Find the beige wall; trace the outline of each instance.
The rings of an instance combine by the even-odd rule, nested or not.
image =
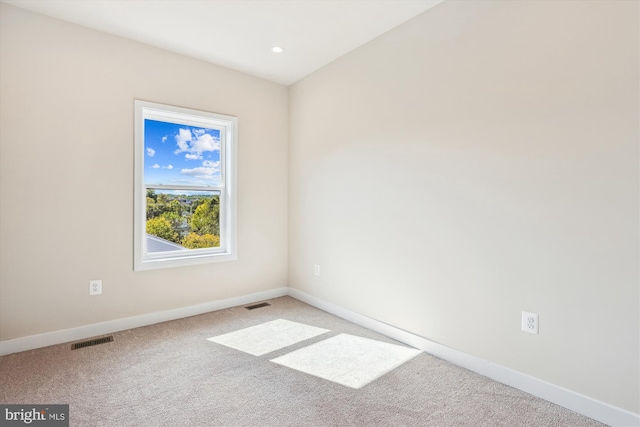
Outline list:
[[[287,285],[287,88],[254,77],[1,4],[0,28],[1,128],[0,341],[244,295]],[[237,116],[239,121],[238,224],[238,261],[145,272],[133,272],[133,132],[134,98]],[[103,296],[88,296],[88,280],[103,279]]]
[[[443,344],[636,413],[640,412],[639,379],[639,110],[638,1],[538,1],[462,2],[450,0],[345,56],[290,87],[289,154],[289,286]],[[519,331],[522,310],[540,313],[540,334],[536,336]],[[322,275],[314,278],[313,264],[320,264]]]

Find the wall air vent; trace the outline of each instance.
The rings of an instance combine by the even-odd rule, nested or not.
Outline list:
[[[113,342],[113,336],[108,336],[106,337],[98,338],[72,344],[71,349],[72,350],[88,347],[110,342]]]
[[[248,306],[245,306],[245,309],[249,310],[253,310],[259,308],[270,306],[270,304],[265,302],[261,303],[260,303]]]

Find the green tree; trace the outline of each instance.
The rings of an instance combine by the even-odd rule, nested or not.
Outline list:
[[[181,245],[187,248],[192,249],[218,247],[220,246],[220,239],[218,235],[207,234],[201,235],[191,232],[182,240]]]
[[[161,218],[164,218],[169,221],[172,229],[177,235],[179,239],[182,234],[184,219],[182,216],[172,211],[169,211],[162,213]]]
[[[191,208],[191,212],[194,212],[197,208],[198,207],[208,199],[207,197],[199,196],[197,197],[192,199]]]
[[[176,214],[177,216],[181,216],[186,212],[187,208],[176,196],[164,194],[165,193],[156,194],[154,190],[148,188],[147,192],[146,203],[146,213],[147,219],[158,217],[167,213]]]
[[[189,224],[193,232],[200,235],[210,234],[218,236],[219,234],[219,200],[218,196],[215,196],[206,200],[197,207],[190,220]]]
[[[166,206],[166,212],[169,212],[177,215],[180,216],[182,215],[184,210],[185,210],[183,205],[179,200],[173,199]]]
[[[147,220],[153,218],[160,216],[162,213],[162,206],[156,203],[155,199],[151,198],[152,197],[147,197],[146,202],[146,216]]]
[[[180,244],[179,234],[173,228],[170,221],[166,218],[162,216],[147,220],[146,225],[146,233]]]

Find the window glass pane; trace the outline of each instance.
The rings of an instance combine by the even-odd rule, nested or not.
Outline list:
[[[201,191],[161,190],[146,188],[146,252],[151,253],[220,247],[220,191]]]
[[[154,120],[144,119],[144,183],[149,185],[204,186],[221,186],[220,159],[220,130]]]

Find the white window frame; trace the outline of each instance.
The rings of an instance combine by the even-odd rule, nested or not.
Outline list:
[[[144,101],[135,100],[135,150],[134,231],[134,271],[140,271],[226,261],[237,260],[237,228],[236,213],[237,209],[236,190],[237,146],[237,117],[230,116]],[[220,130],[220,165],[221,181],[219,186],[145,185],[144,178],[145,153],[144,124],[145,119],[149,119]],[[211,191],[219,192],[220,210],[220,246],[212,248],[181,250],[152,253],[146,253],[146,188],[174,190]]]

